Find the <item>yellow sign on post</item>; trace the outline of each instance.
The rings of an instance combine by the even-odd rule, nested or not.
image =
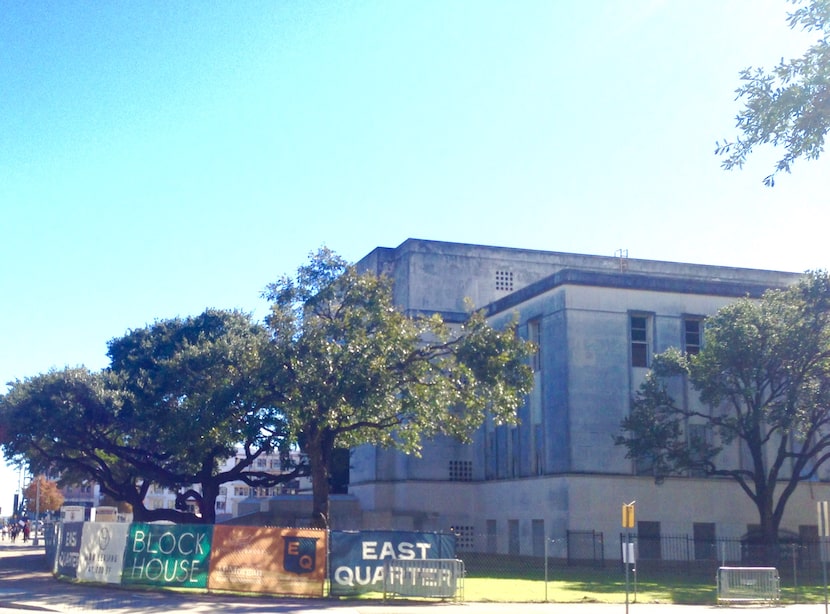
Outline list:
[[[634,528],[635,524],[635,511],[634,502],[622,505],[622,528]]]

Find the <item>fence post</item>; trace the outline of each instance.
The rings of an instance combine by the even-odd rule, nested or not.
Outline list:
[[[566,558],[568,566],[572,565],[571,552],[571,531],[566,529]]]
[[[545,536],[544,541],[544,554],[545,560],[544,564],[545,586],[545,603],[549,602],[548,601],[548,585],[549,579],[548,556],[548,540]]]
[[[797,546],[796,542],[791,544],[792,554],[793,578],[793,583],[795,595],[795,602],[798,603],[799,601],[798,591],[797,568]]]
[[[692,567],[692,559],[693,561],[692,551],[693,545],[694,547],[693,537],[686,533],[686,565],[687,573],[691,571]]]

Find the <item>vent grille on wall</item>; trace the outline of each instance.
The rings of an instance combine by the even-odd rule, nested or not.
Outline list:
[[[495,283],[497,291],[501,291],[512,292],[514,288],[513,277],[513,271],[508,271],[498,270],[495,275]]]
[[[472,481],[472,461],[449,461],[449,479],[452,481]]]
[[[456,538],[456,550],[472,551],[474,544],[474,527],[469,525],[453,525],[450,529]]]

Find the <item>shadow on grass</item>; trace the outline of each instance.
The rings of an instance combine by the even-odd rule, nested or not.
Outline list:
[[[467,574],[468,586],[480,600],[506,601],[508,596],[520,601],[541,601],[547,595],[550,601],[574,602],[581,601],[613,602],[618,603],[624,601],[626,591],[625,572],[621,563],[608,561],[595,565],[569,566],[561,561],[548,562],[546,587],[544,557],[531,557],[464,553],[463,557]],[[666,563],[651,562],[639,565],[636,575],[632,572],[629,577],[629,597],[643,603],[656,602],[689,605],[715,605],[717,600],[717,562],[711,562],[707,565],[676,565],[668,568]],[[793,570],[785,566],[779,570],[781,574],[781,604],[817,604],[825,602],[825,589],[821,567],[801,568]],[[511,583],[519,584],[522,590],[510,591]]]

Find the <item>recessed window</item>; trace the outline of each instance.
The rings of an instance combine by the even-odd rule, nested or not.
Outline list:
[[[630,320],[631,358],[631,363],[633,367],[649,367],[649,333],[648,326],[649,320],[648,316],[638,315],[631,315]]]
[[[712,431],[708,424],[688,424],[687,429],[688,445],[690,453],[690,459],[694,465],[690,472],[691,477],[703,477],[707,476],[704,464],[705,458],[703,451],[710,449],[712,442]]]
[[[497,270],[495,274],[495,286],[497,291],[512,292],[514,288],[513,277],[513,271]]]
[[[684,349],[687,354],[695,355],[699,353],[702,343],[702,320],[695,318],[688,318],[684,320]]]
[[[497,525],[497,521],[494,519],[488,519],[486,522],[487,550],[488,553],[496,553],[497,551],[498,540]]]
[[[637,521],[637,541],[640,560],[659,560],[662,558],[661,547],[661,535],[660,522],[656,521]]]
[[[541,321],[537,319],[528,321],[528,341],[532,342],[535,346],[533,354],[531,356],[531,366],[533,371],[536,372],[541,371],[541,346],[540,342],[541,334]]]
[[[693,525],[693,532],[695,560],[717,560],[716,537],[716,527],[715,523],[707,522],[695,522]]]
[[[520,544],[519,521],[518,519],[508,519],[508,554],[513,555],[520,555]]]

